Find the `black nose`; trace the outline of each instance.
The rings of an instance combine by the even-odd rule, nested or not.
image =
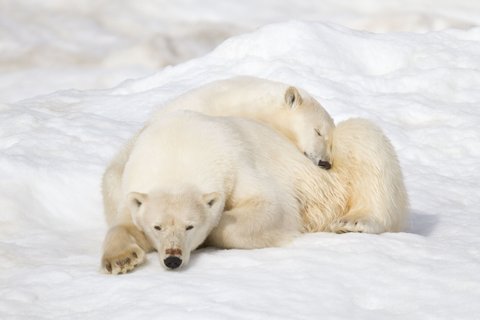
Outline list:
[[[329,170],[331,168],[331,164],[327,161],[319,160],[318,165],[319,166],[327,170]]]
[[[164,264],[170,269],[175,269],[179,267],[182,263],[182,260],[179,258],[175,256],[170,256],[165,259],[164,260]]]

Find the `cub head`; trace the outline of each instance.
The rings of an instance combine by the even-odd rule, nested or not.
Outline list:
[[[185,266],[189,261],[191,252],[204,242],[211,230],[217,225],[224,207],[224,202],[220,193],[215,192],[206,194],[202,194],[198,192],[186,192],[178,194],[172,194],[160,192],[148,194],[132,192],[128,195],[128,203],[134,224],[144,232],[150,242],[157,250],[161,265],[170,270]]]
[[[288,117],[291,125],[293,138],[297,146],[313,163],[326,169],[330,169],[331,165],[331,142],[333,130],[335,127],[333,120],[320,103],[304,91],[294,87],[290,87],[286,89],[284,97],[286,106],[289,111]]]

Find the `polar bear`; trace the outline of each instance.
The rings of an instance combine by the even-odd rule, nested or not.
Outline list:
[[[105,210],[111,225],[105,240],[102,265],[107,272],[115,274],[128,272],[144,261],[145,253],[156,248],[162,265],[168,269],[175,269],[188,264],[191,251],[203,243],[221,248],[257,248],[284,245],[303,232],[329,231],[334,232],[366,232],[377,233],[402,230],[406,221],[408,201],[399,164],[391,144],[378,127],[366,120],[358,119],[348,120],[338,125],[333,134],[332,149],[335,159],[331,171],[323,170],[302,155],[290,141],[269,127],[247,119],[223,117],[212,117],[192,112],[170,112],[151,122],[136,136],[135,143],[124,150],[129,150],[120,185],[106,191],[118,194],[111,198],[120,201],[113,204],[118,210]]]
[[[215,81],[188,92],[163,105],[153,116],[151,121],[155,122],[157,118],[162,118],[166,112],[185,109],[195,111],[214,116],[234,116],[248,118],[269,125],[296,145],[298,149],[314,163],[325,169],[330,169],[332,160],[331,153],[331,143],[332,133],[335,126],[332,118],[320,104],[304,90],[282,83],[249,76],[237,76],[230,79]],[[115,157],[108,167],[103,176],[102,187],[104,206],[105,211],[111,210],[115,212],[106,214],[107,220],[115,214],[116,204],[120,203],[118,190],[112,191],[120,185],[120,180],[131,148],[135,143],[135,135]]]
[[[281,151],[269,154],[252,149],[249,141],[252,137],[243,130],[249,130],[236,124],[235,120],[208,116],[190,111],[181,110],[170,112],[150,123],[138,134],[128,156],[121,179],[121,185],[108,191],[120,193],[114,197],[119,203],[112,203],[116,209],[105,210],[111,227],[106,237],[102,261],[105,271],[116,274],[128,271],[144,260],[145,253],[156,248],[162,265],[172,270],[188,263],[190,252],[203,243],[222,218],[225,224],[229,223],[228,215],[234,215],[235,219],[256,218],[250,236],[245,237],[241,232],[232,235],[231,241],[224,241],[223,247],[241,247],[245,248],[277,246],[287,242],[295,237],[301,228],[298,205],[293,191],[291,178],[277,171],[277,165],[269,169],[270,156],[281,157]],[[289,141],[272,131],[275,138],[288,144],[301,158],[310,163],[308,159],[299,153]],[[260,164],[266,170],[261,172],[256,168]]]
[[[164,111],[186,109],[199,112],[213,116],[229,116],[249,118],[269,125],[292,141],[304,155],[320,166],[329,169],[331,165],[331,155],[328,147],[332,132],[335,126],[332,118],[322,105],[304,90],[283,83],[250,76],[238,76],[228,79],[215,81],[188,92],[172,100],[159,110],[158,116],[162,117]]]

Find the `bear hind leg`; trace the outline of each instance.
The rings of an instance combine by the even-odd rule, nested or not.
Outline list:
[[[384,226],[380,223],[371,219],[357,219],[354,217],[344,217],[337,220],[332,223],[330,227],[330,231],[341,234],[342,233],[356,232],[357,233],[365,233],[378,234],[386,231]]]

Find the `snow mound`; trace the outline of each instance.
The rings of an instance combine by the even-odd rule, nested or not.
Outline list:
[[[436,0],[433,5],[431,0],[384,0],[380,1],[364,0],[325,0],[321,1],[301,0],[284,0],[280,1],[264,0],[211,0],[200,3],[196,0],[85,0],[72,2],[68,0],[17,0],[0,2],[0,102],[12,102],[38,95],[71,88],[84,89],[109,88],[128,78],[135,78],[152,74],[160,67],[176,64],[207,53],[229,37],[253,30],[266,24],[294,19],[335,23],[359,30],[379,32],[403,31],[414,32],[425,32],[450,28],[469,29],[480,25],[480,2],[468,0]]]
[[[475,319],[480,312],[480,252],[479,248],[480,164],[480,29],[439,31],[423,34],[400,33],[378,34],[354,31],[334,24],[291,22],[271,25],[228,40],[208,55],[164,70],[150,77],[127,81],[113,89],[92,91],[63,91],[7,105],[0,105],[0,207],[0,319],[140,318],[183,319],[188,316],[198,319]],[[411,200],[411,227],[404,233],[375,235],[318,233],[304,235],[287,247],[256,250],[227,250],[205,249],[195,252],[187,269],[177,272],[164,272],[154,254],[149,255],[149,263],[130,274],[116,277],[99,273],[100,248],[106,228],[101,208],[100,179],[105,166],[124,141],[136,131],[155,109],[181,93],[207,82],[240,74],[252,75],[293,84],[305,89],[318,99],[337,121],[356,116],[368,118],[379,124],[391,139],[399,154]]]

